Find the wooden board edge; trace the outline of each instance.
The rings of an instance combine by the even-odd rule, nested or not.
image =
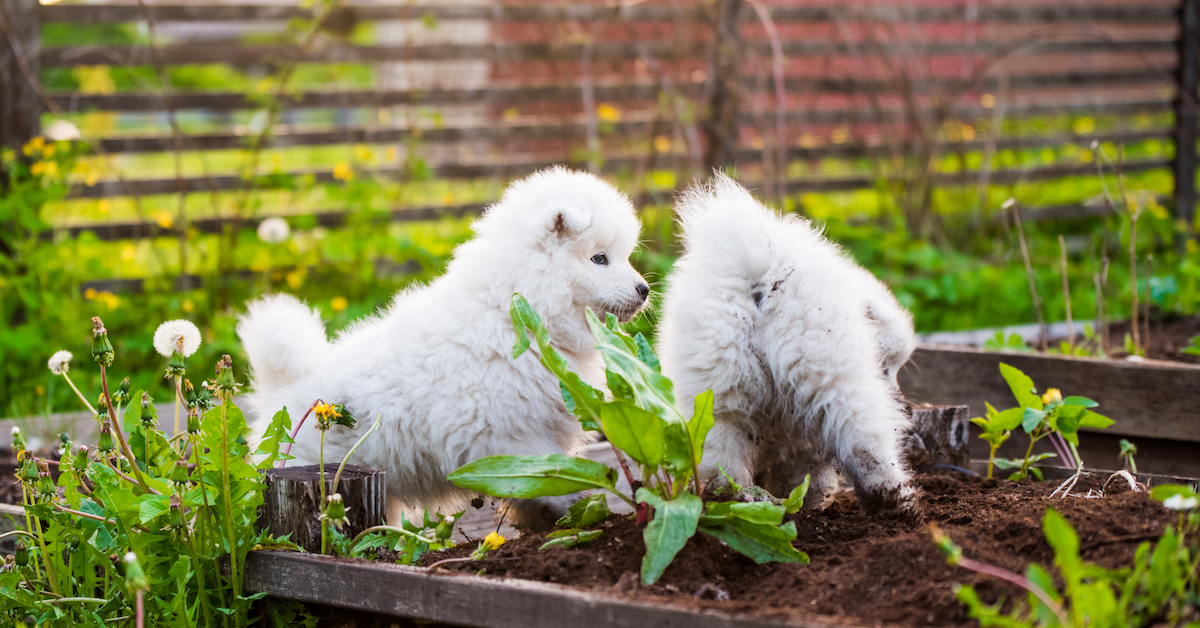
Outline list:
[[[839,628],[843,625],[817,621],[785,622],[711,610],[694,610],[676,606],[621,599],[549,583],[465,575],[435,575],[421,568],[279,551],[254,551],[249,554],[245,567],[245,590],[297,601],[320,604],[392,616],[482,628],[558,628],[565,625],[586,625],[592,628],[626,628],[634,626],[684,628]]]

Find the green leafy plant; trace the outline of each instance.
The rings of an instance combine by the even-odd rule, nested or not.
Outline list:
[[[994,466],[1001,469],[1016,469],[1008,478],[1018,481],[1031,476],[1042,479],[1041,471],[1033,464],[1055,455],[1051,453],[1033,454],[1034,444],[1045,438],[1049,438],[1061,460],[1082,469],[1083,463],[1077,451],[1079,428],[1103,429],[1113,424],[1113,420],[1092,411],[1099,404],[1085,397],[1073,396],[1063,398],[1059,390],[1052,388],[1039,396],[1032,380],[1020,370],[1001,362],[1000,371],[1018,403],[1017,407],[997,412],[989,403],[986,417],[971,420],[983,429],[982,439],[989,443],[989,478]],[[1029,435],[1030,441],[1025,457],[1018,459],[996,459],[995,452],[1018,425]]]
[[[808,557],[791,546],[797,532],[793,522],[783,523],[784,515],[800,508],[809,483],[799,486],[785,501],[735,502],[704,502],[703,487],[697,472],[706,435],[714,424],[712,391],[696,396],[690,420],[677,410],[672,383],[660,374],[658,361],[643,335],[631,336],[622,331],[611,314],[603,324],[590,310],[586,318],[606,365],[606,376],[611,398],[584,382],[553,347],[541,319],[524,298],[514,294],[510,312],[517,334],[513,359],[519,358],[535,341],[541,363],[559,379],[566,408],[576,416],[585,430],[602,431],[613,446],[630,486],[640,486],[632,496],[617,490],[618,471],[598,462],[561,455],[535,456],[492,456],[469,463],[450,474],[449,479],[459,487],[498,497],[526,499],[595,490],[612,493],[636,509],[639,522],[647,523],[643,535],[647,547],[640,572],[643,583],[653,584],[697,530],[715,537],[757,562],[807,562]],[[576,537],[576,543],[585,541],[578,528],[602,513],[596,496],[586,497],[562,522],[573,526],[571,533],[556,538]],[[640,471],[640,483],[625,462],[626,455]]]
[[[985,604],[971,585],[955,586],[956,597],[967,606],[970,616],[986,627],[1051,627],[1185,625],[1193,626],[1200,617],[1200,546],[1196,537],[1200,527],[1195,488],[1176,485],[1157,486],[1151,495],[1180,512],[1179,525],[1168,527],[1156,543],[1144,542],[1137,548],[1130,568],[1106,569],[1081,560],[1079,535],[1065,518],[1052,508],[1047,508],[1043,521],[1044,536],[1053,551],[1060,578],[1054,579],[1047,570],[1035,562],[1029,565],[1024,576],[965,557],[961,548],[934,525],[930,527],[934,540],[950,564],[1010,582],[1028,592],[1025,600],[1016,602],[1008,614],[1003,613],[1003,600],[993,605]]]
[[[110,389],[107,371],[114,363],[115,352],[101,319],[93,318],[93,359],[99,364],[101,391],[93,412],[100,429],[98,444],[77,447],[64,433],[59,461],[38,458],[28,451],[19,430],[14,431],[26,525],[8,535],[19,536],[17,556],[0,571],[0,615],[6,623],[19,624],[31,620],[42,626],[103,626],[135,617],[138,625],[245,626],[253,622],[252,605],[264,596],[246,593],[241,586],[246,555],[254,547],[289,547],[258,532],[256,511],[262,500],[263,483],[250,458],[246,420],[231,400],[238,387],[228,355],[218,362],[216,375],[200,395],[186,379],[175,400],[187,409],[186,429],[171,437],[158,429],[157,411],[147,392],[129,392],[128,383]],[[264,601],[271,617],[297,617],[305,614],[287,604],[284,610]],[[59,353],[49,366],[63,376],[70,368],[71,355]],[[266,457],[261,467],[270,466],[278,447],[269,439],[255,452]],[[167,377],[182,377],[186,371],[182,354],[169,365]],[[279,412],[272,423],[287,425],[287,411]],[[51,465],[59,467],[58,481],[52,480]]]
[[[1022,336],[1016,333],[1011,333],[1007,335],[1002,331],[996,331],[994,336],[985,340],[984,345],[985,349],[991,351],[1009,351],[1032,352],[1035,350],[1026,344]]]
[[[1182,349],[1183,353],[1196,356],[1200,356],[1200,334],[1191,338],[1188,346]]]

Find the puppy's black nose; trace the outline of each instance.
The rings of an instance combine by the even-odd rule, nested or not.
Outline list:
[[[649,290],[648,285],[643,283],[636,286],[636,290],[642,301],[644,301],[648,298]]]

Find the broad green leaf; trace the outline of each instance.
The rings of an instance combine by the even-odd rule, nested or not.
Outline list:
[[[1057,602],[1062,600],[1055,588],[1053,580],[1046,570],[1036,563],[1030,563],[1025,574],[1031,584],[1041,589],[1053,600]],[[1035,615],[1047,625],[1052,621],[1058,622],[1052,610],[1048,607],[1033,593],[1029,593],[1027,597],[1028,603]]]
[[[634,337],[637,351],[636,352],[638,359],[645,363],[656,372],[661,372],[661,366],[659,361],[651,347],[650,344],[643,334],[639,332]]]
[[[169,497],[165,495],[151,495],[143,495],[139,508],[139,515],[140,523],[145,524],[162,515],[170,510]]]
[[[736,518],[754,523],[769,525],[781,525],[785,512],[784,507],[776,505],[770,502],[711,502],[706,505],[705,514],[701,521],[708,525],[717,525],[721,519]]]
[[[584,459],[571,457],[560,454],[545,456],[518,455],[514,456],[503,455],[486,457],[467,464],[448,475],[448,479],[458,487],[497,497],[525,498],[564,495],[594,488],[614,490],[617,477],[616,471],[600,463]]]
[[[786,513],[791,514],[797,512],[803,507],[804,501],[810,485],[811,478],[811,474],[806,474],[802,484],[793,489],[783,504]]]
[[[1043,410],[1043,403],[1031,379],[1019,370],[1005,363],[1000,363],[1000,370],[1003,377],[1009,386],[1019,404],[1023,407]]]
[[[1154,500],[1163,501],[1176,495],[1181,495],[1185,498],[1191,497],[1198,494],[1191,486],[1176,484],[1164,484],[1151,488],[1150,495]]]
[[[142,418],[142,408],[141,401],[144,390],[138,390],[131,394],[129,398],[131,401],[125,408],[121,423],[124,433],[130,434],[140,422]],[[157,410],[152,402],[147,409],[154,425],[158,426],[159,422]],[[181,423],[184,419],[181,416]]]
[[[695,458],[694,463],[698,466],[703,453],[705,440],[709,432],[715,424],[714,409],[714,396],[713,391],[709,389],[694,398],[694,410],[692,416],[687,422],[687,426],[690,437]]]
[[[1020,468],[1024,462],[1024,458],[1017,458],[1009,459],[997,458],[993,460],[995,467],[1003,470]],[[1055,457],[1058,455],[1054,453],[1047,452],[1038,454],[1031,455],[1029,459],[1031,465],[1044,459]]]
[[[671,381],[640,360],[632,353],[621,336],[601,323],[594,313],[589,310],[586,315],[589,326],[597,343],[596,347],[604,358],[606,368],[622,378],[631,387],[637,406],[665,420],[682,423],[682,418],[675,407],[675,401]]]
[[[1114,424],[1113,420],[1105,416],[1087,410],[1083,415],[1078,426],[1081,428],[1100,429],[1104,429]]]
[[[1068,406],[1081,406],[1087,408],[1098,407],[1098,403],[1088,398],[1080,396],[1068,396],[1063,401],[1063,405]]]
[[[1073,527],[1068,523],[1064,517],[1052,508],[1047,508],[1043,521],[1043,525],[1046,541],[1055,552],[1055,561],[1068,583],[1067,591],[1070,593],[1072,581],[1077,581],[1080,576],[1078,569],[1080,560],[1079,555],[1079,538]]]
[[[1015,407],[999,412],[993,420],[993,426],[997,429],[1006,431],[1014,429],[1022,425],[1022,420],[1024,416],[1024,410],[1019,407]]]
[[[603,431],[609,441],[643,466],[656,467],[661,463],[664,451],[663,432],[663,422],[654,415],[628,402],[617,400],[601,405],[600,415]]]
[[[611,515],[608,507],[606,497],[602,494],[596,494],[583,498],[568,508],[568,514],[557,520],[556,525],[569,528],[584,528],[604,521]]]
[[[1035,409],[1027,406],[1023,411],[1021,423],[1025,432],[1031,433],[1041,424],[1045,417],[1046,413],[1039,409]]]
[[[538,550],[544,550],[550,547],[560,547],[569,548],[592,541],[600,537],[604,530],[596,530],[586,531],[575,529],[563,530],[554,532],[547,536],[547,541],[540,546]]]
[[[540,362],[559,379],[567,407],[580,421],[584,430],[599,431],[599,408],[604,402],[604,395],[581,379],[578,375],[570,371],[569,364],[551,345],[549,336],[540,318],[526,299],[519,294],[514,294],[511,299],[510,314],[516,335],[513,353],[514,360],[519,357],[531,346],[528,332],[532,331],[538,345]]]
[[[793,521],[781,526],[752,523],[741,519],[731,518],[723,521],[721,525],[700,527],[701,531],[717,538],[736,551],[745,555],[759,564],[770,562],[801,563],[807,564],[809,560],[807,555],[795,549],[791,544],[797,535]]]
[[[284,407],[274,415],[270,421],[256,450],[253,455],[256,457],[263,456],[257,466],[260,469],[270,469],[276,461],[293,459],[294,457],[282,452],[281,445],[295,442],[290,436],[291,420],[286,407]]]
[[[703,508],[703,503],[699,497],[690,493],[684,493],[671,500],[665,500],[645,488],[639,488],[634,498],[640,503],[646,503],[654,508],[654,515],[643,533],[646,549],[641,568],[642,583],[648,585],[656,582],[677,554],[694,534]]]

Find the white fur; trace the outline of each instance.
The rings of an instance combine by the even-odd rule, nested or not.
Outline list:
[[[400,292],[386,311],[359,322],[328,343],[317,316],[293,298],[279,295],[251,303],[238,328],[254,373],[253,411],[257,416],[256,432],[261,435],[266,419],[285,405],[296,422],[315,399],[344,403],[359,421],[355,429],[335,427],[325,435],[325,461],[339,460],[380,412],[384,420],[379,430],[356,453],[351,463],[386,471],[389,494],[410,507],[457,508],[474,496],[447,483],[446,475],[465,463],[490,455],[570,453],[585,439],[577,420],[565,410],[557,381],[538,361],[535,348],[514,361],[511,353],[515,337],[508,311],[512,294],[521,292],[543,318],[557,348],[590,383],[604,385],[603,365],[586,324],[585,308],[630,320],[645,304],[645,282],[627,261],[638,241],[639,223],[629,199],[593,175],[553,167],[512,184],[474,225],[475,237],[457,248],[446,273],[428,285]],[[517,518],[533,525],[564,512],[570,496],[517,505]],[[318,431],[306,424],[292,449],[296,465],[317,462]],[[591,261],[597,253],[607,254],[607,266]]]
[[[836,487],[835,467],[849,475],[866,507],[878,513],[893,512],[912,517],[917,516],[915,492],[901,457],[901,445],[908,419],[894,383],[895,371],[910,356],[914,343],[911,319],[883,284],[852,261],[804,220],[772,213],[729,177],[718,174],[710,186],[693,188],[677,203],[685,249],[668,278],[659,337],[663,373],[673,380],[681,408],[691,408],[694,395],[713,388],[717,423],[707,439],[702,471],[709,480],[718,477],[718,465],[739,484],[757,484],[778,495],[798,484],[805,473],[813,473],[816,494]]]

